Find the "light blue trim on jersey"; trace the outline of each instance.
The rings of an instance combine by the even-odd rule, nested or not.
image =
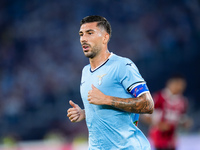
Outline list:
[[[135,97],[126,90],[135,83],[144,82],[144,80],[141,76],[137,68],[134,63],[130,60],[126,58],[118,56],[114,54],[105,63],[93,71],[90,71],[90,65],[88,65],[83,68],[81,82],[82,83],[80,87],[81,95],[85,109],[86,121],[89,133],[89,149],[92,150],[150,150],[150,145],[148,141],[144,135],[138,127],[133,124],[133,118],[138,116],[137,114],[123,111],[108,105],[96,105],[88,103],[88,91],[92,89],[91,86],[92,84],[102,92],[106,95],[123,98],[131,98]]]

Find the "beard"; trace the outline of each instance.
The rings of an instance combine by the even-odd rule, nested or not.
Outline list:
[[[91,51],[85,52],[84,53],[87,58],[91,58],[91,59],[95,57],[96,55],[97,57],[97,55],[100,51],[101,50],[100,47],[96,46],[92,47],[91,46]]]

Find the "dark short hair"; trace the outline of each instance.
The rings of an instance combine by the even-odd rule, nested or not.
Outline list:
[[[179,79],[185,80],[185,76],[183,74],[179,73],[174,73],[170,75],[168,79],[176,79],[174,80]]]
[[[179,80],[187,82],[185,76],[182,74],[178,73],[174,73],[172,74],[168,77],[168,78],[166,82],[167,84],[171,82],[173,82],[178,80],[181,81]]]
[[[110,23],[108,22],[106,18],[102,17],[103,16],[91,15],[93,16],[88,16],[82,19],[80,23],[80,27],[81,26],[86,23],[97,22],[97,27],[102,27],[104,30],[105,28],[105,30],[110,36],[111,38],[111,33],[112,31]]]

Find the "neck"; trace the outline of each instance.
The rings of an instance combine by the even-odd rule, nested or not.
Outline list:
[[[105,51],[103,51],[93,58],[91,59],[89,59],[91,67],[91,70],[94,70],[102,64],[109,58],[110,54],[111,53],[107,50]]]

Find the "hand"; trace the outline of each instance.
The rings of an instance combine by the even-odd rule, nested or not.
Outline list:
[[[73,108],[69,108],[67,112],[68,112],[67,116],[68,116],[71,122],[79,122],[84,119],[85,119],[85,111],[83,110],[76,104],[72,101],[70,99],[69,103],[72,107]]]
[[[104,94],[98,89],[93,85],[92,86],[92,91],[91,89],[88,93],[88,100],[90,104],[103,105],[107,104],[106,103],[107,96]]]

